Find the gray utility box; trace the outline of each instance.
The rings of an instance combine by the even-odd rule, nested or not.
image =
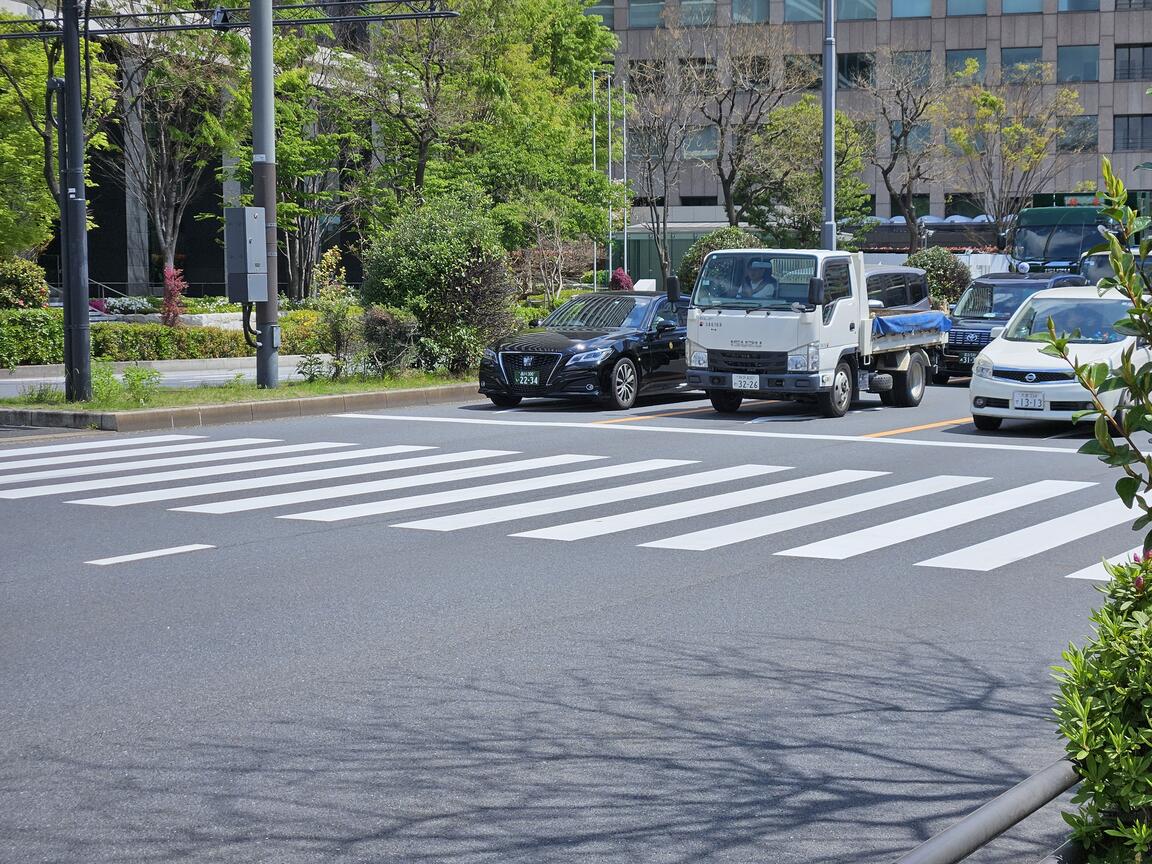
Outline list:
[[[268,301],[268,269],[266,235],[265,210],[261,207],[229,207],[224,209],[225,221],[225,265],[227,295],[230,302],[251,303]]]

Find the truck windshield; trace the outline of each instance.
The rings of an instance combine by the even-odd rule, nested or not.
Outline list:
[[[558,308],[544,319],[541,326],[563,330],[599,330],[636,329],[640,327],[652,298],[592,294],[575,297]]]
[[[958,318],[974,318],[1007,319],[1031,295],[1046,286],[1041,282],[1014,284],[996,284],[977,281],[968,287],[957,303],[953,313]]]
[[[1047,332],[1048,320],[1051,319],[1058,335],[1068,336],[1070,342],[1084,344],[1104,344],[1122,341],[1127,337],[1115,330],[1115,322],[1125,319],[1131,304],[1125,299],[1099,299],[1083,298],[1069,299],[1047,298],[1032,298],[1026,302],[1003,337],[1009,341],[1026,341],[1034,335]]]
[[[743,252],[725,253],[708,256],[697,280],[692,301],[699,308],[767,309],[788,309],[795,303],[807,302],[809,280],[816,275],[816,256]]]
[[[1014,240],[1014,257],[1019,260],[1032,261],[1078,261],[1083,253],[1099,243],[1100,238],[1095,224],[1063,224],[1061,225],[1033,225],[1021,226],[1016,229]]]

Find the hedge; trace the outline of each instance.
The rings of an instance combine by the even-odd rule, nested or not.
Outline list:
[[[248,356],[255,352],[245,344],[243,331],[206,327],[170,327],[159,324],[96,323],[91,326],[92,355],[96,359],[115,361],[228,358]],[[63,363],[63,317],[60,309],[36,310],[0,310],[0,366],[11,368],[22,365]],[[281,354],[307,353],[307,343],[316,328],[317,313],[309,311],[295,311],[281,315]]]

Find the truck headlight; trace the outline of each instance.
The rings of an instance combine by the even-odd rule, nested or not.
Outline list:
[[[689,367],[704,369],[708,369],[708,354],[707,350],[700,347],[688,340],[687,346],[688,364]]]
[[[604,359],[612,353],[612,349],[608,348],[603,348],[583,352],[573,355],[568,361],[567,365],[585,365],[598,363]]]
[[[982,356],[978,356],[973,366],[973,375],[980,378],[991,379],[993,376],[993,365],[989,360]]]
[[[819,372],[819,343],[814,341],[801,346],[788,354],[787,363],[787,371],[792,372]]]

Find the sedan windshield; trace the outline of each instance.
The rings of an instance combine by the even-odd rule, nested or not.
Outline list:
[[[1075,299],[1033,298],[1026,302],[1014,319],[1004,337],[1011,341],[1026,341],[1033,335],[1047,332],[1048,320],[1051,319],[1057,334],[1069,337],[1069,342],[1085,344],[1104,344],[1122,341],[1127,337],[1115,330],[1115,322],[1125,319],[1131,304],[1124,299],[1101,299],[1079,298]]]
[[[551,313],[541,324],[545,327],[562,330],[597,330],[640,329],[653,298],[592,294],[573,298]]]
[[[978,281],[969,286],[956,304],[954,315],[960,318],[993,318],[1007,319],[1031,295],[1045,287],[1043,283],[997,284]]]
[[[769,309],[788,309],[795,302],[803,303],[807,301],[809,280],[816,275],[816,260],[815,256],[741,252],[712,255],[706,261],[697,281],[692,301],[695,306],[704,308]]]

